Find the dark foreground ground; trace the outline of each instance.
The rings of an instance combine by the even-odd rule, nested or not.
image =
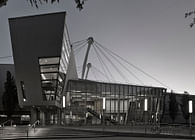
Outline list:
[[[171,139],[165,138],[146,138],[140,137],[142,138],[136,137],[101,137],[97,138],[87,138],[81,139],[83,138],[71,139],[72,140],[188,140],[186,139],[173,139],[169,138]],[[55,140],[60,140],[58,139],[52,139]],[[45,139],[40,139],[43,140],[47,140]]]
[[[98,126],[94,127],[88,126],[75,127],[55,126],[49,126],[33,128],[29,128],[28,126],[19,126],[15,127],[8,127],[0,128],[0,140],[7,139],[19,139],[17,140],[27,139],[46,140],[50,139],[55,140],[59,139],[82,140],[154,140],[175,140],[179,139],[182,140],[193,139],[195,140],[195,135],[194,133],[190,136],[187,130],[179,130],[180,134],[176,133],[172,133],[172,131],[169,132],[171,133],[152,133],[148,130],[145,134],[145,129],[143,129],[143,126],[133,127],[135,128],[123,127],[106,127]]]

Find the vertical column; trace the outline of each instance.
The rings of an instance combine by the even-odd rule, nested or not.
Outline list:
[[[113,114],[117,113],[116,112],[116,99],[117,101],[116,94],[116,85],[114,85],[114,97],[113,101],[114,103],[114,107]],[[115,114],[114,117],[115,115],[115,119],[117,122]]]
[[[45,124],[45,113],[42,111],[40,111],[40,124],[44,126]]]
[[[37,119],[37,112],[35,108],[33,107],[31,108],[31,112],[30,123],[33,124]]]
[[[50,124],[50,119],[51,113],[52,112],[48,111],[46,113],[45,111],[45,116],[46,120],[45,118],[45,124],[48,125]]]
[[[120,125],[120,89],[121,85],[118,85],[118,90],[119,88],[118,95],[118,113],[117,118]]]
[[[61,125],[62,117],[61,119],[62,114],[61,116],[62,112],[61,114],[61,109],[57,109],[57,124],[60,125]]]
[[[135,113],[135,121],[137,124],[137,120],[138,116],[137,118],[138,114],[137,107],[137,103],[138,97],[137,99],[138,95],[136,94],[138,94],[137,90],[138,92],[137,87],[136,85],[135,87],[135,111],[134,109]]]

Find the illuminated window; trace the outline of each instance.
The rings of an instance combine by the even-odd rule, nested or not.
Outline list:
[[[50,57],[48,58],[39,58],[40,71],[40,75],[42,87],[43,100],[50,101],[55,100],[60,101],[60,97],[63,89],[65,76],[65,68],[63,68],[63,72],[60,72],[59,68],[60,66],[60,57]]]
[[[67,28],[64,28],[64,33],[63,37],[61,55],[58,57],[45,57],[39,58],[40,73],[40,77],[42,86],[43,99],[48,101],[55,100],[60,101],[62,93],[64,86],[66,74],[68,67],[68,66],[70,59],[70,55],[71,51],[70,42],[68,34]]]
[[[60,65],[46,65],[44,66],[40,66],[40,69],[42,73],[47,72],[57,72],[58,70],[58,66]]]
[[[59,62],[59,57],[52,57],[50,58],[40,58],[39,60],[39,64],[42,65],[56,64],[60,63]]]

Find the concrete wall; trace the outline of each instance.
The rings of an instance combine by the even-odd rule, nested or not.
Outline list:
[[[10,31],[13,53],[15,67],[16,73],[16,83],[18,92],[19,102],[20,106],[29,106],[38,105],[36,106],[42,105],[43,101],[42,97],[41,82],[39,64],[38,57],[47,57],[60,56],[62,44],[64,27],[65,23],[65,12],[61,12],[59,13],[49,14],[34,16],[14,18],[9,19]],[[25,91],[26,97],[28,101],[24,102],[22,97],[20,81],[24,81]]]

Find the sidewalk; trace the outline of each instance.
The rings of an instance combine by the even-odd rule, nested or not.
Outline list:
[[[76,130],[78,131],[93,132],[97,133],[106,134],[117,136],[121,136],[140,137],[165,138],[174,138],[181,139],[185,138],[190,139],[195,139],[195,133],[194,128],[191,136],[189,129],[184,128],[180,128],[176,127],[175,128],[161,127],[160,131],[155,132],[150,130],[152,129],[150,128],[146,128],[146,130],[144,126],[67,126],[66,129]]]
[[[153,131],[148,127],[146,130],[145,127],[141,125],[137,126],[104,126],[98,125],[100,126],[47,126],[41,127],[41,126],[35,129],[35,130],[31,129],[28,134],[28,139],[61,139],[80,138],[84,138],[105,137],[138,137],[159,138],[165,138],[186,139],[195,139],[195,133],[194,128],[192,135],[190,136],[189,130],[185,128],[177,127],[174,128],[174,131],[171,131],[170,128],[169,128],[165,126],[161,128],[163,130],[159,133]],[[6,128],[2,131],[1,129],[0,134],[0,139],[16,139],[20,140],[23,139],[27,139],[27,135],[25,127],[18,127],[14,128]]]

